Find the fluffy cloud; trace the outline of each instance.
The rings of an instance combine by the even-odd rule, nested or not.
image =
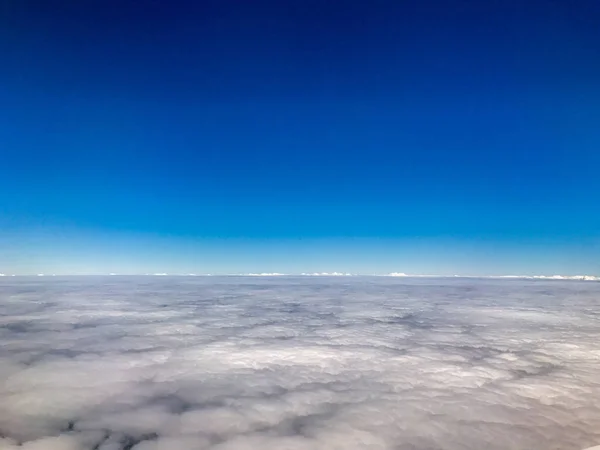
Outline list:
[[[600,342],[598,338],[600,283],[530,280],[419,279],[385,277],[331,278],[133,277],[9,278],[0,281],[0,450],[95,450],[388,449],[404,450],[433,449],[552,449],[577,450],[600,443]]]

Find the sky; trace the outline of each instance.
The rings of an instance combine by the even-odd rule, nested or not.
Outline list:
[[[6,0],[0,12],[0,273],[202,272],[206,273],[348,271],[360,273],[392,272],[454,274],[600,274],[600,176],[600,132],[600,5],[596,0],[460,1],[242,1],[114,0],[62,1]]]

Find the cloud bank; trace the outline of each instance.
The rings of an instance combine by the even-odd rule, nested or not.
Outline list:
[[[355,278],[108,277],[3,278],[0,284],[0,450],[255,450],[392,449],[396,450],[471,449],[576,450],[600,444],[600,283],[530,280],[406,279],[401,277]]]

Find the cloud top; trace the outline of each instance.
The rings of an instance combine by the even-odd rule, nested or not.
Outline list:
[[[4,450],[96,450],[381,449],[560,449],[579,450],[600,443],[600,384],[597,377],[600,343],[598,339],[600,284],[547,281],[406,278],[232,277],[122,277],[10,278],[0,283],[0,448]]]

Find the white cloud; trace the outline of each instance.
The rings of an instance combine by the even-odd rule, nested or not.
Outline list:
[[[586,281],[600,281],[600,277],[591,275],[532,275],[491,275],[487,276],[477,275],[453,275],[452,278],[470,278],[493,279],[531,279],[554,280],[563,280]],[[447,277],[436,275],[410,274],[399,272],[392,272],[384,276],[397,277],[428,278],[447,278]]]
[[[305,276],[352,276],[354,275],[350,273],[336,272],[318,272],[314,273],[303,273],[300,275]]]
[[[286,274],[274,272],[272,273],[253,273],[241,274],[241,276],[264,276],[268,277],[277,276],[285,276]]]
[[[241,279],[232,277],[146,278],[119,276],[107,283],[104,278],[15,279],[0,289],[0,450],[96,450],[385,449],[579,449],[600,443],[598,304],[600,284],[538,280],[381,278],[320,279],[314,278]]]

